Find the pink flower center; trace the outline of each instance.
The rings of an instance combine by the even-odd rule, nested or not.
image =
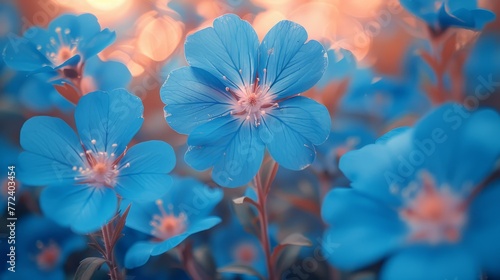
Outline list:
[[[255,126],[259,126],[262,118],[264,115],[274,108],[278,107],[278,101],[273,100],[273,96],[269,91],[269,86],[266,85],[265,76],[262,85],[258,85],[260,80],[258,77],[251,86],[246,86],[243,90],[239,89],[233,90],[228,87],[225,89],[233,96],[235,101],[233,104],[231,114],[237,116],[243,117],[247,120],[253,121]],[[265,68],[263,73],[266,73]]]
[[[47,51],[46,56],[56,65],[61,65],[69,59],[77,54],[78,54],[77,45],[78,41],[67,42],[64,40],[62,32],[66,35],[70,34],[71,30],[66,28],[64,31],[59,27],[55,27],[55,32],[59,35],[56,42],[56,38],[50,37],[50,45],[46,46],[47,49],[58,49],[54,52]],[[43,49],[40,44],[37,48],[39,50]]]
[[[457,195],[451,192],[450,188],[437,188],[432,178],[428,175],[424,174],[423,186],[414,199],[410,200],[404,208],[399,211],[400,216],[408,225],[411,231],[410,239],[414,241],[426,241],[433,244],[444,242],[455,243],[461,238],[461,232],[467,218],[463,204],[463,199]]]
[[[244,264],[250,264],[255,260],[257,256],[257,252],[255,248],[251,244],[243,243],[236,247],[235,252],[234,250],[235,258],[236,260]]]
[[[75,177],[76,180],[84,184],[88,184],[98,186],[114,187],[116,183],[116,179],[122,169],[130,167],[130,162],[123,165],[118,165],[125,154],[125,152],[118,156],[113,152],[110,153],[97,151],[96,144],[96,140],[91,140],[91,142],[94,146],[90,149],[86,150],[84,154],[80,154],[80,156],[85,157],[86,161],[83,167],[73,166],[73,170],[79,172],[79,176]],[[113,144],[112,147],[116,149],[117,144]]]
[[[161,215],[154,215],[151,224],[152,228],[153,226],[152,235],[161,240],[165,240],[178,235],[186,231],[187,225],[187,216],[183,213],[176,215],[173,212],[173,206],[169,204],[169,211],[167,212],[164,207],[162,200],[157,200],[156,203],[160,211]]]
[[[50,243],[49,247],[42,244],[44,243],[38,242],[37,245],[40,251],[36,257],[36,262],[39,268],[43,269],[44,270],[51,270],[57,263],[59,259],[60,255],[60,248],[54,243]]]

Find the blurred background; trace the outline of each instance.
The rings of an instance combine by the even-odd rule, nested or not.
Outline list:
[[[332,136],[318,151],[318,161],[309,169],[299,172],[280,170],[272,194],[270,210],[271,222],[277,226],[274,238],[278,240],[292,232],[301,232],[312,241],[313,247],[288,252],[280,261],[281,271],[289,273],[282,279],[374,279],[378,265],[351,273],[340,272],[324,261],[313,257],[320,245],[324,225],[319,215],[322,198],[330,188],[349,185],[336,166],[339,156],[350,150],[372,142],[379,136],[394,127],[411,124],[435,105],[449,100],[464,101],[478,83],[477,75],[492,75],[492,81],[500,81],[500,20],[493,22],[481,33],[465,30],[456,30],[457,41],[453,49],[457,54],[457,64],[447,73],[445,86],[452,94],[436,98],[434,86],[436,77],[420,55],[422,50],[431,52],[437,40],[430,38],[425,24],[402,8],[397,0],[206,0],[23,0],[8,1],[2,0],[0,6],[0,36],[4,45],[12,34],[22,35],[23,31],[34,25],[46,27],[53,18],[65,13],[93,13],[99,20],[101,27],[116,31],[116,42],[99,54],[102,61],[118,61],[126,66],[132,78],[127,88],[142,99],[145,105],[144,124],[134,141],[157,139],[170,143],[178,152],[178,162],[175,173],[182,176],[191,175],[213,186],[209,174],[195,172],[183,163],[186,138],[170,129],[165,120],[159,90],[170,71],[186,65],[183,46],[187,35],[211,25],[215,18],[227,13],[233,13],[250,22],[261,39],[274,24],[284,19],[295,21],[305,27],[311,39],[319,40],[333,54],[330,59],[329,77],[304,94],[326,104],[333,119]],[[0,69],[0,102],[2,167],[14,163],[19,149],[19,131],[25,120],[34,115],[58,116],[73,125],[72,105],[60,101],[57,93],[50,88],[41,95],[32,95],[33,88],[40,90],[40,85],[25,82],[25,78],[19,78],[14,71],[2,65]],[[225,246],[237,248],[237,236],[252,235],[243,229],[250,225],[234,226],[233,216],[246,216],[249,209],[235,209],[230,200],[243,193],[244,189],[226,190],[226,200],[216,209],[225,222],[214,230],[197,237],[196,249],[207,267],[219,262],[213,252]],[[169,254],[148,263],[147,271],[130,273],[141,279],[180,279],[185,276]],[[40,190],[21,186],[18,194],[20,201],[18,213],[22,215],[40,214],[37,199]],[[66,277],[71,278],[80,260],[96,253],[87,248],[70,255],[61,265]],[[500,1],[479,0],[479,6],[500,13]],[[485,103],[500,109],[500,94],[493,95]],[[226,244],[214,237],[222,232],[229,234],[226,240],[236,240]],[[250,251],[241,258],[258,259],[259,252]],[[297,265],[308,277],[302,278],[293,269]],[[488,38],[495,41],[491,44],[475,44]],[[226,279],[243,279],[239,276],[226,275]],[[95,278],[106,278],[103,272]],[[5,235],[5,226],[0,229]]]

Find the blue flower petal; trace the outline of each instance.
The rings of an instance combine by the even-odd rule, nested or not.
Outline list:
[[[157,244],[153,249],[151,254],[154,256],[162,254],[177,246],[182,242],[189,236],[199,232],[207,230],[213,227],[221,222],[221,219],[218,217],[208,217],[201,220],[196,221],[192,224],[190,224],[186,232],[168,239]]]
[[[117,198],[115,193],[111,188],[103,187],[97,187],[86,185],[69,185],[71,186],[49,187],[42,191],[40,198],[40,205],[45,215],[61,225],[70,227],[75,232],[83,234],[92,232],[97,230],[108,222],[114,216],[117,206]]]
[[[407,156],[411,150],[411,145],[413,130],[405,129],[398,129],[389,132],[390,136],[383,136],[378,143],[368,145],[360,149],[346,153],[340,160],[339,167],[345,176],[352,182],[351,186],[355,189],[365,194],[378,199],[390,205],[399,206],[403,201],[400,195],[394,192],[395,187],[402,188],[407,187],[417,174],[415,168],[407,163]]]
[[[191,66],[203,69],[221,80],[228,88],[244,91],[246,87],[250,87],[254,82],[256,75],[258,52],[258,37],[251,25],[234,14],[228,14],[215,19],[213,24],[213,28],[207,28],[190,35],[186,40],[185,47],[186,59]]]
[[[151,235],[153,230],[151,224],[154,215],[159,215],[161,214],[157,204],[153,202],[135,202],[131,203],[127,200],[125,200],[121,203],[121,207],[123,211],[129,204],[130,208],[127,218],[126,222],[126,226],[146,234]]]
[[[101,152],[113,153],[118,156],[124,151],[127,145],[140,128],[143,122],[143,106],[141,100],[136,96],[122,89],[119,89],[108,92],[96,91],[83,96],[80,100],[75,111],[75,119],[78,132],[82,142],[86,149]]]
[[[500,276],[500,267],[497,262],[500,258],[500,243],[491,241],[497,240],[500,235],[500,225],[498,222],[498,213],[500,213],[500,203],[497,202],[500,200],[500,182],[498,181],[490,185],[475,198],[470,206],[468,221],[463,239],[466,245],[475,255],[477,260],[480,260],[482,268],[488,273],[496,276]]]
[[[126,88],[131,81],[132,77],[131,73],[125,65],[119,62],[115,61],[102,61],[98,56],[94,56],[86,61],[84,69],[84,77],[90,77],[96,89],[106,91],[110,91],[119,88]]]
[[[116,40],[116,32],[105,29],[100,32],[90,39],[83,41],[79,45],[79,50],[84,58],[88,58],[93,56],[97,54],[110,45]]]
[[[134,244],[127,252],[125,256],[125,267],[130,269],[144,265],[149,259],[151,255],[152,250],[156,245],[156,243],[144,241],[141,241]]]
[[[259,48],[260,59],[259,62],[259,72],[260,84],[264,84],[270,87],[269,92],[274,95],[276,99],[280,99],[306,91],[316,84],[320,79],[326,69],[328,63],[327,54],[322,46],[319,42],[312,40],[306,43],[308,35],[305,29],[300,25],[290,21],[281,21],[272,28],[267,34],[263,40]]]
[[[52,65],[52,62],[48,60],[45,56],[38,51],[35,45],[23,38],[12,38],[10,43],[8,44],[3,52],[3,56],[5,64],[10,67],[16,70],[21,71],[32,71],[36,70],[40,68],[44,65]]]
[[[74,183],[74,177],[78,175],[78,171],[72,170],[74,166],[83,166],[84,164],[80,155],[83,151],[79,140],[74,132],[65,122],[57,118],[40,116],[34,117],[25,122],[21,130],[21,135],[20,144],[25,151],[20,155],[19,160],[20,177],[25,184],[32,185],[64,185]]]
[[[286,168],[294,170],[300,170],[305,168],[311,164],[316,156],[314,145],[318,145],[324,142],[329,135],[331,125],[331,121],[329,113],[326,107],[309,98],[298,96],[279,103],[279,107],[267,113],[262,122],[262,131],[260,134],[261,140],[265,142],[270,153],[275,160],[281,165]]]
[[[355,70],[357,64],[355,56],[353,55],[351,51],[344,49],[331,49],[327,51],[328,59],[328,66],[325,72],[320,80],[316,85],[318,88],[322,89],[326,87],[330,83],[333,81],[339,80],[344,78]]]
[[[212,175],[213,180],[221,186],[230,187],[236,187],[241,186],[249,182],[255,176],[261,165],[264,154],[264,145],[258,135],[258,131],[255,127],[252,122],[239,119],[232,116],[225,116],[213,120],[198,127],[189,135],[188,142],[189,148],[185,155],[185,161],[193,168],[201,171],[213,166]]]
[[[128,268],[132,268],[144,265],[149,260],[150,256],[155,256],[160,255],[168,251],[177,246],[192,234],[209,229],[220,223],[221,219],[217,217],[209,217],[189,225],[188,231],[168,239],[161,242],[139,242],[133,245],[127,252],[125,258],[125,266]]]
[[[171,171],[175,165],[175,154],[171,146],[164,142],[160,141],[147,141],[133,146],[125,155],[120,162],[118,168],[120,172],[117,178],[116,190],[123,198],[134,201],[154,200],[164,195],[172,184],[172,179],[167,173]]]
[[[47,28],[47,32],[49,32],[50,36],[57,39],[61,38],[63,44],[68,45],[72,42],[79,41],[80,42],[93,37],[100,31],[100,26],[98,20],[96,16],[88,13],[79,15],[65,14],[59,16],[52,21]],[[62,29],[58,32],[56,32],[56,28]]]
[[[471,185],[478,185],[491,171],[500,156],[500,145],[496,139],[500,139],[500,115],[492,110],[482,110],[472,113],[467,111],[462,105],[454,104],[446,104],[441,107],[419,122],[415,128],[414,151],[420,151],[425,157],[425,164],[423,168],[427,168],[439,183],[447,183],[453,188],[461,190]],[[461,160],[472,158],[476,160]],[[437,133],[442,136],[436,137]]]
[[[477,264],[471,256],[465,252],[460,247],[444,246],[418,246],[420,247],[409,248],[390,258],[384,266],[382,270],[380,278],[383,280],[416,279],[440,280],[445,279],[476,279],[480,274]]]
[[[185,179],[176,179],[173,186],[162,199],[164,205],[172,205],[176,206],[172,211],[178,216],[181,212],[187,216],[190,222],[206,217],[221,200],[224,194],[220,188],[211,188],[196,180],[191,178]]]
[[[166,119],[169,125],[176,131],[183,134],[188,134],[192,132],[194,128],[215,118],[229,113],[231,109],[230,105],[234,102],[225,90],[225,86],[217,79],[209,73],[201,69],[190,67],[183,67],[170,73],[169,77],[162,87],[160,92],[162,100],[166,105],[165,110]]]
[[[323,243],[323,252],[332,264],[343,269],[351,270],[360,268],[373,263],[394,251],[403,244],[406,234],[406,227],[400,220],[397,212],[372,199],[366,197],[351,189],[337,189],[328,193],[323,202],[322,211],[322,216],[325,222],[329,224],[330,228],[326,231]]]

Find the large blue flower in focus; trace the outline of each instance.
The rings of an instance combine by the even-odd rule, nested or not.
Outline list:
[[[13,69],[20,71],[26,71],[35,73],[40,72],[50,72],[53,76],[51,81],[56,82],[68,79],[74,79],[80,73],[80,69],[84,62],[97,54],[109,45],[115,40],[116,34],[108,29],[102,30],[95,16],[90,14],[84,14],[77,16],[68,14],[59,16],[50,23],[47,29],[43,29],[39,27],[32,27],[25,31],[22,38],[11,38],[10,42],[5,49],[3,55],[6,64]]]
[[[401,0],[401,3],[408,11],[426,22],[430,29],[437,35],[451,27],[455,27],[474,30],[479,30],[483,29],[485,25],[495,19],[495,14],[490,11],[478,8],[477,0]]]
[[[330,115],[324,106],[299,94],[313,86],[321,77],[327,65],[327,55],[321,44],[316,41],[306,42],[307,34],[303,27],[290,21],[281,21],[270,30],[260,45],[256,34],[250,24],[235,15],[229,14],[216,19],[211,27],[195,33],[186,39],[185,52],[189,66],[173,71],[161,89],[161,98],[165,104],[166,120],[173,129],[182,134],[189,134],[188,141],[189,149],[185,156],[186,162],[197,170],[205,170],[213,166],[212,178],[219,184],[228,187],[236,187],[247,183],[254,177],[260,167],[266,147],[273,158],[283,167],[294,170],[301,170],[311,164],[315,156],[315,147],[327,139],[330,129]]]
[[[127,219],[126,224],[129,227],[154,237],[149,241],[139,241],[130,248],[126,254],[125,259],[125,265],[128,269],[143,265],[149,260],[150,256],[155,256],[160,255],[168,251],[177,246],[190,236],[196,233],[207,230],[218,224],[222,220],[218,217],[208,215],[223,197],[223,192],[219,189],[212,189],[193,179],[177,179],[172,188],[163,196],[154,202],[138,203],[132,203]]]
[[[389,257],[381,270],[381,279],[448,279],[477,279],[481,272],[494,275],[500,275],[498,263],[500,256],[500,223],[498,219],[500,194],[500,181],[491,179],[500,158],[500,114],[491,110],[467,111],[462,105],[446,104],[425,117],[412,128],[401,128],[390,132],[373,144],[347,154],[341,159],[340,168],[351,181],[352,189],[336,189],[330,192],[325,199],[322,208],[323,219],[331,226],[325,233],[324,243],[325,253],[333,265],[342,269],[352,270],[361,268],[384,258]]]
[[[175,155],[171,146],[162,141],[149,141],[137,144],[127,150],[127,146],[142,125],[143,106],[140,99],[124,90],[115,90],[108,92],[97,91],[82,97],[75,110],[75,119],[78,135],[63,121],[57,118],[41,116],[31,118],[22,126],[20,144],[25,151],[19,156],[19,177],[26,185],[49,186],[42,191],[40,199],[41,207],[45,214],[63,226],[69,226],[75,231],[85,233],[96,230],[112,218],[117,209],[118,197],[136,201],[154,200],[166,192],[172,181],[168,174],[175,166]]]
[[[86,248],[86,237],[72,233],[70,229],[61,227],[52,221],[46,218],[34,216],[24,216],[19,222],[16,232],[18,233],[15,246],[17,251],[16,268],[16,272],[14,273],[7,271],[2,275],[1,279],[29,279],[52,280],[60,280],[67,279],[64,272],[64,266],[68,257],[75,252]]]

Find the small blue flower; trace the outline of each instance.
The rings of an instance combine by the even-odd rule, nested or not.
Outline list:
[[[80,70],[85,61],[97,54],[113,42],[116,36],[115,33],[107,29],[102,30],[95,16],[90,14],[83,14],[78,16],[72,15],[62,15],[52,21],[46,30],[39,27],[32,27],[25,31],[22,38],[13,38],[4,51],[3,56],[6,64],[15,70],[35,73],[40,72],[50,72],[53,77],[51,81],[56,83],[62,80],[73,79],[81,73]]]
[[[18,233],[15,246],[17,251],[16,268],[16,273],[5,272],[2,279],[29,279],[52,280],[61,280],[66,279],[64,268],[65,263],[70,254],[86,248],[86,240],[83,236],[74,234],[67,228],[63,228],[46,218],[34,216],[24,216],[19,222],[16,232]]]
[[[322,210],[323,219],[331,226],[325,233],[324,243],[325,253],[332,264],[342,269],[353,270],[372,264],[381,259],[389,257],[381,270],[381,279],[405,279],[410,276],[416,279],[475,279],[483,272],[498,276],[500,271],[497,261],[500,257],[500,245],[497,241],[500,234],[500,225],[497,214],[500,210],[500,185],[498,180],[489,182],[484,189],[478,189],[495,170],[500,156],[500,114],[491,110],[469,111],[459,104],[446,104],[432,112],[417,123],[414,128],[402,128],[391,131],[373,144],[347,154],[341,159],[340,168],[351,181],[352,189],[335,189],[328,194],[323,203]]]
[[[149,141],[137,144],[127,150],[127,146],[142,124],[143,105],[140,99],[124,90],[115,90],[110,92],[97,91],[82,97],[75,110],[75,119],[78,135],[61,119],[42,116],[30,118],[22,127],[20,144],[25,151],[19,157],[19,177],[26,185],[47,186],[41,193],[40,202],[43,213],[63,226],[69,226],[77,232],[85,233],[94,231],[111,219],[116,212],[118,200],[117,196],[134,201],[152,200],[164,194],[172,182],[168,174],[175,166],[175,155],[171,146],[162,141]]]
[[[18,85],[17,92],[20,103],[30,109],[39,112],[44,112],[56,108],[66,112],[76,107],[62,96],[51,84],[46,82],[51,76],[46,73],[41,73],[37,75],[30,75],[25,72],[20,72],[16,75],[14,83]],[[114,61],[101,61],[97,55],[87,60],[83,70],[83,75],[80,84],[80,88],[83,94],[100,90],[105,91],[109,91],[120,88],[126,88],[129,84],[132,78],[130,73],[126,66],[121,63]]]
[[[315,147],[327,139],[330,129],[330,117],[326,108],[315,101],[298,95],[313,86],[321,77],[327,66],[327,55],[321,44],[313,40],[306,43],[307,33],[303,27],[290,21],[281,21],[270,30],[259,46],[257,35],[249,23],[230,13],[217,18],[212,27],[201,30],[188,37],[185,44],[185,52],[189,66],[172,72],[161,90],[161,97],[165,105],[166,120],[173,129],[180,133],[189,135],[187,142],[190,147],[185,156],[186,162],[196,170],[206,170],[213,166],[212,179],[222,186],[235,187],[248,183],[259,170],[266,148],[274,159],[283,167],[294,170],[301,170],[311,164],[315,156]]]
[[[244,265],[253,268],[262,275],[266,275],[267,271],[264,253],[258,238],[246,232],[241,224],[237,219],[233,218],[229,223],[223,227],[219,227],[213,232],[211,240],[211,248],[214,248],[213,253],[214,260],[218,268],[236,264],[239,265]],[[255,279],[255,277],[244,275],[240,275],[241,279]]]
[[[126,223],[127,226],[134,229],[154,237],[151,241],[139,241],[130,248],[126,254],[125,259],[125,265],[128,269],[143,265],[149,260],[150,256],[155,256],[160,255],[168,251],[177,246],[190,236],[196,233],[207,230],[218,224],[222,220],[218,217],[208,215],[223,197],[223,192],[219,189],[212,189],[193,179],[177,179],[171,189],[162,197],[155,202],[141,203],[132,203]]]
[[[411,13],[425,21],[434,34],[438,35],[451,27],[455,27],[474,30],[479,30],[483,29],[485,25],[495,19],[495,14],[490,11],[478,8],[477,4],[477,0],[401,0],[401,4]]]

